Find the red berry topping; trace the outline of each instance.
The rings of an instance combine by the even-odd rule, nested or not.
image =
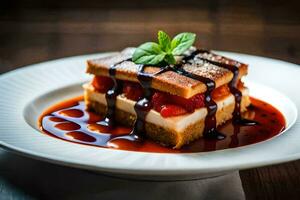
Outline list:
[[[143,90],[141,86],[139,84],[131,82],[124,82],[123,89],[123,93],[125,94],[126,98],[136,101],[140,99],[143,95]]]
[[[95,89],[100,92],[103,93],[107,92],[107,91],[113,87],[113,80],[111,78],[103,76],[95,76],[92,81],[92,84]]]
[[[200,108],[205,106],[204,100],[205,102],[205,98],[204,94],[197,94],[195,95],[189,99],[193,104],[195,109]]]
[[[184,114],[187,112],[194,112],[195,109],[199,108],[204,107],[204,95],[202,94],[198,94],[188,99],[179,96],[157,91],[158,92],[155,92],[152,98],[152,101],[153,109],[159,112],[163,115],[162,112],[163,107],[170,106],[175,106],[180,107],[176,110],[182,110],[183,108],[184,112],[181,113]],[[169,118],[171,114],[174,113],[174,116],[179,115],[180,115],[179,112],[169,112],[167,108],[166,108],[168,113]]]
[[[152,97],[152,101],[153,109],[159,112],[161,111],[163,105],[167,104],[168,100],[168,94],[160,92],[155,92]]]
[[[175,95],[172,95],[171,99],[173,104],[179,105],[186,109],[189,112],[195,112],[193,111],[197,108],[200,108],[204,106],[204,95],[202,94],[197,94],[192,97],[188,99]]]
[[[212,93],[211,95],[213,99],[219,99],[229,95],[230,94],[230,90],[228,86],[226,85],[224,85],[220,87],[215,89]]]
[[[184,108],[189,112],[193,112],[195,108],[194,109],[194,105],[193,102],[188,99],[175,95],[172,95],[172,97],[170,99],[172,103],[180,106]]]
[[[169,104],[162,106],[162,108],[160,112],[161,115],[166,118],[167,117],[171,117],[185,114],[188,112],[185,109],[180,106]]]

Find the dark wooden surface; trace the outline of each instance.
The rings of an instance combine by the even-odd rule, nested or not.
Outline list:
[[[230,1],[226,0],[212,1],[204,1],[190,0],[182,1],[160,0],[144,1],[139,0],[125,1],[118,0],[110,2],[92,1],[51,1],[17,0],[13,1],[5,0],[0,3],[0,74],[29,64],[62,57],[106,51],[119,50],[127,46],[134,46],[149,40],[155,40],[157,29],[162,29],[172,34],[184,31],[190,31],[198,34],[197,45],[213,49],[239,52],[276,58],[299,64],[300,60],[300,4],[296,1]],[[241,171],[240,173],[247,199],[300,199],[300,161],[273,166]],[[35,185],[28,181],[27,185]],[[25,195],[29,187],[25,187]]]

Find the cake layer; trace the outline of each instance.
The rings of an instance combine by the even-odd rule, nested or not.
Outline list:
[[[202,136],[204,128],[204,121],[207,114],[207,108],[200,108],[191,113],[184,115],[173,117],[163,118],[160,113],[152,109],[146,116],[146,134],[155,141],[159,141],[164,144],[174,146],[175,148],[179,148],[183,145],[188,143]],[[133,125],[136,115],[134,109],[135,101],[128,99],[122,95],[118,95],[116,103],[116,115],[117,121],[125,125]],[[97,92],[90,84],[84,84],[85,96],[85,102],[88,109],[92,109],[101,114],[106,114],[106,103],[105,94]],[[232,118],[232,113],[234,109],[235,103],[234,97],[231,94],[217,101],[218,106],[218,110],[216,114],[217,126]],[[241,104],[241,112],[245,111],[250,102],[247,89],[242,90],[243,96]]]
[[[123,61],[130,58],[135,48],[129,48],[124,50],[120,53],[115,54],[115,55],[103,58],[90,60],[87,61],[87,73],[103,76],[108,76],[108,69],[113,65],[117,63],[122,62],[117,65],[116,76],[117,79],[138,82],[137,75],[137,70],[139,65],[137,65],[131,61]],[[179,74],[173,71],[168,71],[154,77],[152,81],[152,88],[169,93],[187,98],[189,98],[196,94],[205,92],[206,88],[205,84],[201,82],[187,77]],[[226,69],[209,63],[195,57],[194,60],[189,61],[189,63],[183,65],[183,69],[193,74],[199,75],[208,78],[216,82],[216,87],[229,83],[233,77],[233,73]],[[247,74],[248,66],[245,64],[234,61],[234,63],[239,69],[239,75],[238,79]],[[212,53],[210,57],[205,55],[204,59],[211,59],[217,62],[226,63],[233,63],[232,60],[223,57],[220,59],[213,54]],[[145,72],[152,74],[161,70],[157,67],[150,66],[145,68]],[[203,57],[202,55],[197,57]]]

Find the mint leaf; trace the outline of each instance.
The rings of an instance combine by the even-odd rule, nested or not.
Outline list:
[[[171,44],[171,40],[167,33],[164,33],[166,32],[160,30],[158,33],[158,42],[160,46],[163,51],[168,52],[170,48]]]
[[[191,47],[195,40],[196,36],[194,33],[188,33],[188,32],[177,34],[172,41],[166,32],[162,31],[158,31],[158,43],[152,42],[148,42],[143,44],[136,48],[133,54],[132,61],[137,64],[151,65],[170,64],[176,64],[175,56],[184,53],[187,49]]]
[[[173,56],[174,55],[179,55],[183,53],[189,48],[191,47],[195,40],[196,36],[197,35],[193,33],[183,32],[185,33],[181,33],[175,36],[171,42],[171,47]]]
[[[139,64],[157,65],[158,64],[164,59],[166,54],[157,43],[152,42],[148,42],[141,45],[137,48],[136,49],[133,55],[132,59],[134,63]]]
[[[176,62],[176,61],[173,55],[171,54],[167,54],[164,59],[168,64],[175,64]]]

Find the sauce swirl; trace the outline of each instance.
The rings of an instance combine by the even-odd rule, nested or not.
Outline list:
[[[42,131],[51,136],[68,141],[86,145],[90,145],[99,147],[133,151],[167,153],[182,153],[203,152],[212,151],[230,148],[234,148],[260,142],[271,138],[279,134],[285,129],[285,120],[282,114],[275,108],[269,104],[254,98],[251,98],[252,105],[248,109],[242,116],[247,119],[257,121],[259,124],[252,126],[243,126],[229,121],[217,128],[217,131],[227,136],[222,140],[215,138],[209,139],[201,138],[188,145],[183,146],[180,150],[176,150],[168,147],[164,147],[150,140],[146,139],[141,142],[134,139],[130,140],[126,137],[132,132],[132,127],[124,127],[117,124],[112,128],[98,124],[103,120],[103,116],[98,115],[85,109],[85,105],[83,101],[83,97],[78,97],[60,103],[51,107],[40,117],[39,124]]]

